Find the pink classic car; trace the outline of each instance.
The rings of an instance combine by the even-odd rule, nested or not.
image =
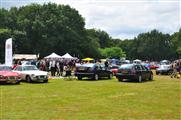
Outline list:
[[[0,81],[1,85],[3,83],[8,83],[19,84],[21,79],[20,76],[20,74],[15,72],[10,71],[13,69],[9,66],[4,65],[0,65]]]

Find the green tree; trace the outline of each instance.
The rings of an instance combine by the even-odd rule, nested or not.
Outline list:
[[[175,52],[177,60],[178,59],[180,59],[181,57],[181,29],[178,30],[180,31],[175,33],[171,36],[172,38],[172,46]]]
[[[100,49],[102,56],[106,58],[118,58],[125,57],[126,56],[125,52],[123,52],[121,48],[117,47],[112,47],[110,48]]]

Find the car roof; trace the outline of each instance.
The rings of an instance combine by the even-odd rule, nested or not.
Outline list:
[[[36,66],[34,65],[17,65],[20,66]]]
[[[10,67],[12,66],[4,65],[0,65],[1,66]]]

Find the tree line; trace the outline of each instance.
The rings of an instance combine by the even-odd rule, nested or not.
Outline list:
[[[20,54],[40,54],[41,58],[53,52],[62,55],[67,52],[74,56],[81,58],[86,57],[100,58],[115,57],[125,57],[128,59],[134,59],[138,58],[144,60],[153,60],[170,59],[174,59],[181,58],[181,29],[177,32],[171,35],[162,33],[157,30],[152,30],[146,33],[142,33],[133,39],[122,40],[120,39],[114,39],[106,32],[101,30],[93,29],[85,29],[85,20],[79,13],[76,9],[72,8],[68,5],[58,5],[53,3],[43,4],[44,5],[37,4],[33,4],[16,8],[18,7],[13,7],[8,10],[0,7],[0,62],[4,62],[5,48],[5,40],[9,38],[13,38],[13,53]]]

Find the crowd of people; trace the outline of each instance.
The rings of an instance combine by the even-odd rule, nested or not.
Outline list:
[[[51,76],[66,76],[71,75],[71,71],[74,71],[75,67],[75,64],[79,62],[79,60],[65,60],[61,59],[63,60],[55,59],[44,59],[40,60],[36,60],[38,61],[34,60],[27,61],[21,60],[15,60],[14,63],[13,69],[14,68],[18,65],[26,64],[27,65],[36,65],[38,69],[41,69],[39,70],[50,72]]]

